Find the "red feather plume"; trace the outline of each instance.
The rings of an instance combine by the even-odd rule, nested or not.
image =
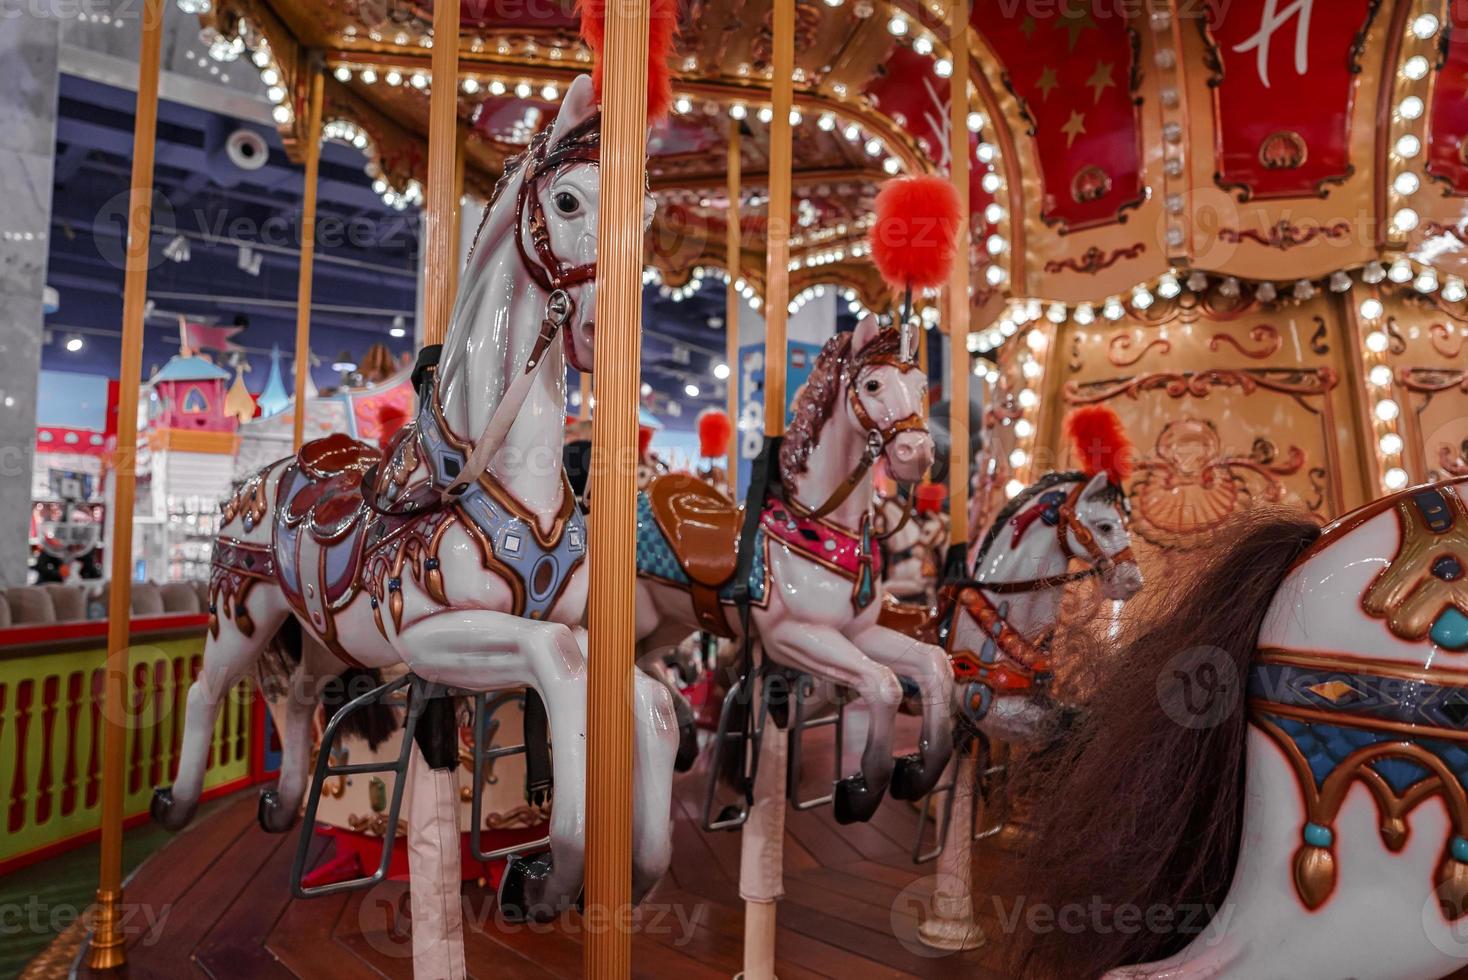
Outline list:
[[[720,457],[727,453],[729,443],[733,433],[733,426],[726,412],[719,409],[711,408],[703,411],[698,417],[697,426],[700,443],[700,455],[707,458]]]
[[[876,220],[870,235],[870,243],[875,264],[886,282],[896,290],[932,288],[944,284],[948,279],[957,250],[957,239],[962,217],[958,192],[947,179],[932,175],[899,177],[884,184],[875,201]]]
[[[1113,485],[1122,487],[1132,471],[1133,448],[1115,411],[1103,405],[1078,407],[1068,415],[1065,422],[1066,432],[1081,463],[1081,468],[1089,477],[1104,471]]]
[[[638,441],[639,457],[646,457],[650,449],[651,442],[655,431],[650,426],[639,426],[638,435]]]
[[[648,57],[647,118],[650,123],[666,118],[673,100],[668,58],[677,34],[678,0],[650,0],[649,52]],[[599,104],[602,97],[603,52],[605,39],[606,0],[577,0],[581,35],[593,52],[593,88]]]

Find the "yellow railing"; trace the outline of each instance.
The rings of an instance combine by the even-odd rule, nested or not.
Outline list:
[[[0,647],[0,831],[0,871],[25,864],[85,840],[98,829],[100,816],[102,702],[105,637],[98,636],[95,644],[60,652],[39,651],[33,655]],[[203,628],[196,632],[133,645],[129,655],[129,701],[122,706],[129,728],[124,783],[126,817],[140,820],[147,812],[153,787],[171,782],[177,764],[188,689],[202,662]],[[253,688],[243,680],[226,699],[213,735],[204,786],[207,791],[248,779],[251,769]]]

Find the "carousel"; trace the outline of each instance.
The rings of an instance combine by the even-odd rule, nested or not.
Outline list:
[[[0,868],[40,867],[74,845],[100,840],[95,904],[25,968],[24,976],[661,976],[1450,977],[1468,958],[1468,545],[1468,13],[1441,0],[944,2],[655,0],[480,4],[360,0],[144,0],[115,445],[87,452],[113,518],[101,536],[70,483],[47,533],[110,562],[105,648],[82,654],[65,627],[0,627],[0,750],[12,789]],[[294,363],[309,363],[317,193],[323,143],[351,145],[384,205],[423,213],[422,341],[363,385],[313,399],[307,370],[272,367],[273,412],[227,420],[227,373],[188,347],[150,380],[141,375],[164,18],[191,17],[213,57],[260,75],[284,150],[304,174]],[[200,480],[208,580],[193,618],[137,617],[132,584],[137,497],[169,471]],[[721,407],[698,415],[698,454],[662,454],[650,409],[683,410],[649,383],[650,317],[722,286]],[[174,835],[124,880],[123,843],[144,822]]]

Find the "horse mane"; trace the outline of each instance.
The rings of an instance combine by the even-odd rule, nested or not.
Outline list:
[[[1029,758],[1017,771],[1016,791],[1042,803],[1032,808],[1036,824],[1017,857],[1015,891],[1028,904],[1056,911],[1079,907],[1085,929],[1017,932],[1013,975],[1033,975],[1055,964],[1064,973],[1083,963],[1089,974],[1170,957],[1194,940],[1226,899],[1238,857],[1244,797],[1247,675],[1263,621],[1291,566],[1319,536],[1321,530],[1305,513],[1280,506],[1258,505],[1221,525],[1211,547],[1192,552],[1172,570],[1165,585],[1130,601],[1121,644],[1077,669],[1090,671],[1081,724],[1067,743]],[[1187,692],[1158,682],[1171,679],[1180,655],[1204,656],[1222,682],[1210,694],[1231,699],[1214,708],[1183,704]],[[1168,910],[1165,928],[1119,929],[1111,916],[1123,907],[1134,921],[1153,921],[1153,909]],[[1066,657],[1066,636],[1060,635],[1056,658]],[[1200,668],[1177,678],[1204,679]]]
[[[834,412],[843,382],[854,376],[861,366],[874,358],[899,354],[901,344],[900,332],[889,328],[881,331],[852,357],[852,333],[843,331],[830,338],[823,347],[807,380],[796,393],[792,420],[781,444],[780,459],[781,479],[788,484],[806,472],[810,455],[818,443],[821,431]]]

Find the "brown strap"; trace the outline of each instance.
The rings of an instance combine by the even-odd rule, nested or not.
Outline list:
[[[901,517],[895,526],[880,533],[875,534],[876,540],[886,540],[905,527],[912,517],[914,504],[914,492],[910,486],[909,491]]]
[[[976,583],[980,588],[998,594],[1015,594],[1039,591],[1084,580],[1101,574],[1101,568],[1092,566],[1080,571],[1064,573],[1037,579],[1001,582],[980,582]]]
[[[787,507],[802,518],[819,519],[828,515],[847,499],[860,483],[873,462],[870,454],[864,454],[857,466],[818,508],[808,509],[791,495],[786,498]]]

